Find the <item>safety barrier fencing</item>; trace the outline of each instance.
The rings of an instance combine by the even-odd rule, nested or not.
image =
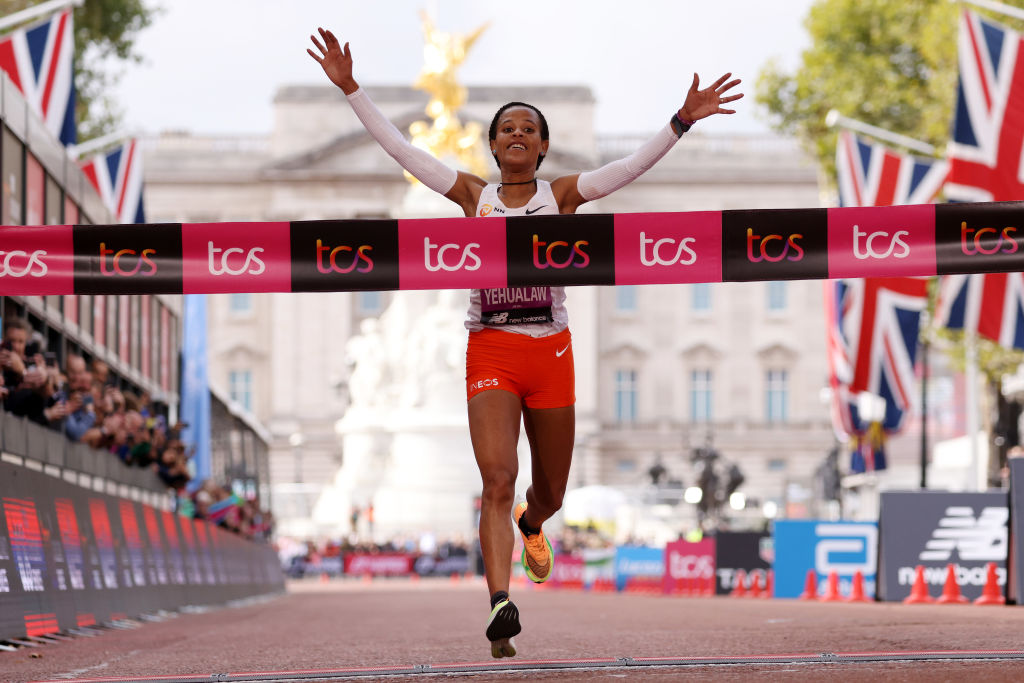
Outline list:
[[[0,226],[0,295],[345,291],[471,288],[524,288],[505,304],[524,307],[542,294],[528,288],[563,285],[618,285],[930,275],[1024,271],[1024,201],[901,206],[503,217],[497,207],[482,207],[486,218],[467,218],[121,225]]]
[[[88,475],[50,463],[5,453],[0,461],[0,640],[38,636],[109,623],[162,610],[174,610],[190,605],[207,605],[282,591],[283,577],[276,554],[269,546],[254,543],[201,520],[187,518],[142,500],[141,490],[121,483],[114,484],[95,473]],[[4,421],[4,445],[19,438]],[[95,460],[96,472],[106,472],[102,459]],[[28,441],[39,435],[26,431]]]

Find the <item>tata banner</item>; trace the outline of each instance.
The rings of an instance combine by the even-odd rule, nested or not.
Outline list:
[[[698,542],[691,542],[683,540],[667,543],[664,555],[665,559],[663,587],[666,593],[671,593],[702,589],[706,582],[715,576],[715,557],[716,539],[706,538]]]
[[[275,552],[270,547],[254,544],[203,521],[186,518],[133,501],[105,495],[27,468],[0,460],[0,639],[38,635],[117,620],[160,609],[172,609],[189,604],[209,604],[283,590],[283,578]]]
[[[874,595],[877,569],[878,525],[873,522],[833,522],[806,520],[779,520],[774,523],[774,598],[798,598],[805,589],[808,571],[814,569],[819,596],[824,592],[829,574],[835,570],[839,578],[841,595],[848,595],[855,572],[860,571],[864,577],[865,593],[870,597]]]
[[[986,566],[989,561],[997,563],[1000,586],[1005,586],[1008,549],[1008,526],[1009,512],[1006,492],[955,493],[935,491],[913,491],[909,492],[882,492],[880,502],[880,599],[899,602],[909,595],[918,565],[924,566],[924,577],[934,598],[939,595],[946,580],[948,564],[954,564],[962,595],[972,600],[980,596],[986,579]]]
[[[767,572],[771,567],[774,554],[773,538],[766,533],[752,532],[718,532],[715,537],[715,558],[716,594],[722,595],[729,594],[737,587],[741,569],[748,578],[744,588],[750,588],[755,579],[761,587],[767,586]]]
[[[926,275],[954,273],[1017,272],[1024,270],[1023,202],[998,202],[881,207],[508,217],[191,224],[0,226],[0,295],[349,291],[406,289],[509,288],[513,297],[528,298],[532,288],[556,285],[612,285]]]
[[[633,577],[654,578],[660,579],[663,575],[665,570],[664,552],[662,549],[637,546],[618,546],[616,550],[615,563],[616,588],[620,591],[624,589],[628,580]]]

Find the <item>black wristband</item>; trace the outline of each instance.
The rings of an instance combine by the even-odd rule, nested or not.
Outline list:
[[[691,128],[692,124],[684,121],[679,117],[678,112],[675,112],[670,119],[670,125],[677,136],[680,137]]]

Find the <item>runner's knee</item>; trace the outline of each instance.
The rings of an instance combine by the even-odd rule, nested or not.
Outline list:
[[[490,503],[499,504],[511,504],[514,497],[516,476],[516,472],[502,468],[482,472],[483,487],[482,498]]]

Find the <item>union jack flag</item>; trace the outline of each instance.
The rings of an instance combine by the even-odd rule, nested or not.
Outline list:
[[[132,138],[126,141],[111,151],[94,156],[81,163],[81,168],[119,223],[145,223],[143,196],[143,178],[141,149],[137,139]]]
[[[867,392],[885,400],[885,414],[881,424],[887,432],[898,431],[906,411],[915,401],[914,374],[921,311],[925,308],[927,300],[927,278],[895,277],[840,280],[827,283],[828,349],[834,402],[833,407],[835,426],[847,434],[865,434],[871,425],[861,417],[857,398],[860,393]]]
[[[937,195],[947,177],[949,165],[945,160],[922,158],[896,152],[884,145],[870,142],[846,129],[840,133],[837,145],[837,166],[840,206],[885,206],[930,203]]]
[[[32,109],[43,119],[48,130],[66,146],[76,143],[75,110],[75,92],[73,80],[73,42],[72,9],[66,9],[41,22],[16,31],[0,39],[0,67],[24,96]]]
[[[996,273],[992,274],[953,275],[944,277],[941,285],[935,323],[941,326],[975,333],[992,340],[1007,348],[1024,349],[1024,273]]]
[[[1024,144],[1024,69],[1018,62],[1024,57],[1019,34],[999,24],[982,19],[972,12],[964,11],[961,15],[958,40],[959,62],[959,82],[952,141],[949,146],[950,176],[946,188],[947,199],[958,201],[998,201],[1024,199],[1024,168],[1021,164],[1021,155]]]

